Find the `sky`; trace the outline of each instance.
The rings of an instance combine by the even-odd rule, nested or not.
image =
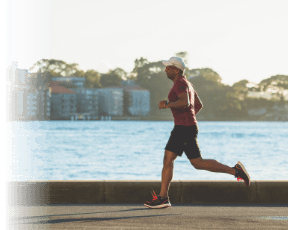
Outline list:
[[[257,83],[266,78],[279,74],[288,75],[288,1],[284,0],[200,0],[103,0],[8,0],[6,4],[6,53],[5,66],[10,65],[14,61],[18,61],[18,67],[28,69],[37,61],[43,58],[63,60],[68,63],[78,63],[81,70],[93,69],[103,73],[118,67],[123,69],[127,72],[132,72],[136,58],[144,57],[151,62],[163,60],[167,60],[178,52],[188,52],[189,57],[187,66],[191,69],[200,68],[211,68],[219,74],[223,83],[231,85],[239,80],[246,79],[252,82]]]

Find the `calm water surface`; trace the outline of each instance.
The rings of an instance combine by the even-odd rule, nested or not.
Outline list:
[[[127,121],[46,121],[42,122],[11,122],[12,133],[13,153],[10,157],[10,162],[13,169],[11,180],[148,180],[160,180],[165,145],[174,126],[173,122]],[[198,139],[203,158],[217,160],[232,167],[239,160],[244,164],[250,175],[252,180],[288,180],[288,122],[199,122],[199,132]],[[174,180],[228,180],[235,179],[230,175],[209,172],[194,169],[184,154],[176,159],[174,166]]]

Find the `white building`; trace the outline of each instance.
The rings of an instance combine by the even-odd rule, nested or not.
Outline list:
[[[123,98],[124,94],[123,93],[123,89],[118,87],[110,87],[108,88],[103,88],[99,89],[99,95],[98,93],[99,103],[99,115],[118,116],[122,116],[123,114]]]
[[[36,120],[37,118],[38,102],[38,97],[39,93],[37,89],[33,84],[31,81],[32,75],[26,70],[18,70],[19,75],[19,83],[20,81],[22,87],[18,87],[20,86],[18,84],[17,91],[18,97],[19,99],[17,104],[18,106],[18,117],[23,117],[20,119],[25,120]],[[19,115],[21,114],[22,116]]]
[[[29,91],[26,91],[26,103],[25,107],[26,109],[25,119],[28,120],[36,120],[37,118],[37,113],[38,105],[37,101],[39,93],[38,91],[31,90],[27,90]]]
[[[129,114],[133,116],[145,116],[149,114],[150,110],[150,93],[148,90],[141,88],[137,86],[126,86],[128,87],[123,87],[124,90],[126,95],[127,101],[125,104],[126,104],[128,111]]]

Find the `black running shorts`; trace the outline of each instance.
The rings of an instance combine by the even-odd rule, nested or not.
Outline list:
[[[184,151],[188,159],[193,159],[201,157],[201,154],[197,139],[198,132],[198,128],[197,123],[196,125],[188,126],[175,125],[174,128],[171,132],[171,134],[165,149],[174,153],[179,156],[182,156],[183,152]]]

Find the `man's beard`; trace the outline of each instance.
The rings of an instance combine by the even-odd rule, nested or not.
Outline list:
[[[171,76],[167,75],[167,78],[170,78],[168,79],[173,80],[174,78],[174,76]]]

